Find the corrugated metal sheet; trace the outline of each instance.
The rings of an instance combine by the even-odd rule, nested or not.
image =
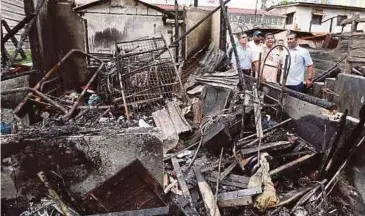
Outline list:
[[[24,2],[21,0],[2,0],[1,3],[1,19],[5,19],[8,24],[10,28],[12,28],[20,22],[25,16],[24,6]],[[15,48],[11,41],[12,40],[8,40],[6,44],[6,48],[9,49],[13,49]],[[24,42],[23,48],[29,48],[29,39],[27,38],[25,44]],[[19,42],[21,34],[22,30],[21,30],[15,35]],[[3,33],[5,36],[6,32],[6,31],[3,27]]]

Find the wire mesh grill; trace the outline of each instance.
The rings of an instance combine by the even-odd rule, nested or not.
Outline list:
[[[102,92],[106,98],[112,102],[122,105],[125,100],[128,105],[134,105],[143,104],[150,108],[158,101],[162,101],[167,98],[172,98],[172,93],[176,90],[179,83],[171,57],[168,52],[163,38],[150,38],[146,39],[126,42],[120,42],[116,44],[116,55],[115,62],[106,73],[102,74],[98,84],[99,92]]]

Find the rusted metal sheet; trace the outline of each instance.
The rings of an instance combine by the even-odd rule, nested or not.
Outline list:
[[[101,185],[91,191],[83,198],[84,204],[87,208],[89,214],[95,214],[126,211],[130,211],[140,209],[164,207],[166,206],[163,194],[163,190],[159,183],[148,171],[138,159],[128,165],[106,181]]]

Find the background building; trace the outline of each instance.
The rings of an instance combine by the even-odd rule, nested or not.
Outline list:
[[[333,4],[311,3],[308,1],[306,2],[296,2],[276,5],[269,8],[268,10],[271,12],[275,12],[286,16],[285,25],[286,29],[302,31],[319,32],[329,32],[336,33],[341,32],[342,28],[340,25],[343,20],[348,18],[352,18],[355,14],[359,14],[361,18],[365,17],[365,7],[347,6]],[[358,30],[363,30],[363,25],[361,22],[358,26]],[[350,31],[351,26],[349,24],[343,31]],[[317,0],[316,2],[322,2],[321,0]],[[316,0],[311,0],[312,3]]]

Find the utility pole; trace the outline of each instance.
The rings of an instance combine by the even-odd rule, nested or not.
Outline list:
[[[194,7],[198,7],[198,0],[194,0]]]
[[[258,0],[256,0],[255,8],[254,21],[254,25],[256,25],[257,21],[257,8]]]

